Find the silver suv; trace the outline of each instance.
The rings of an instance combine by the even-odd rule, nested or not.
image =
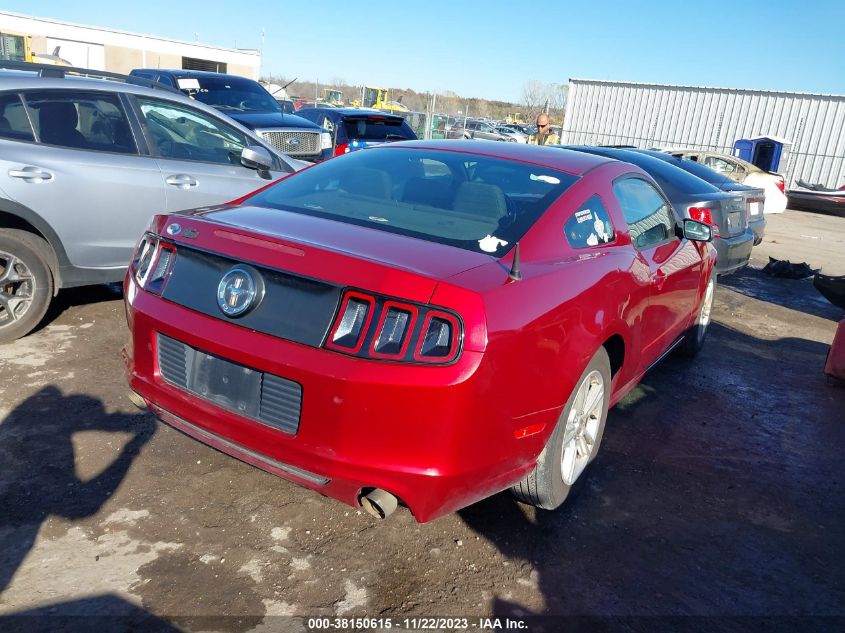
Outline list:
[[[303,166],[302,162],[289,158],[246,128],[213,109],[160,84],[112,73],[0,61],[0,342],[8,342],[28,333],[39,323],[56,293],[62,288],[121,281],[136,242],[155,213],[223,203],[241,196]]]

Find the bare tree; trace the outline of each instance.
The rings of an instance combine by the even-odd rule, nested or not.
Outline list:
[[[537,80],[527,80],[523,85],[523,90],[522,101],[526,108],[533,112],[542,108],[547,98],[548,89],[547,85]]]

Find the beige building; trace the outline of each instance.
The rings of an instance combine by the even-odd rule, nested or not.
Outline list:
[[[176,41],[153,35],[145,35],[98,27],[81,25],[45,18],[39,18],[0,10],[0,32],[9,31],[30,35],[32,52],[52,54],[58,46],[60,56],[75,66],[120,73],[126,73],[135,68],[195,69],[230,73],[258,80],[261,60],[259,51],[243,49],[229,49],[192,42]]]

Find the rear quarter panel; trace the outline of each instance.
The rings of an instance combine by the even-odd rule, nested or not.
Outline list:
[[[541,433],[521,441],[535,459],[551,433],[562,408],[591,358],[603,343],[616,334],[622,338],[626,350],[625,361],[612,380],[614,404],[635,376],[640,322],[649,297],[649,267],[634,250],[611,189],[612,178],[637,169],[621,163],[607,163],[579,180],[555,203],[520,242],[522,279],[514,282],[507,277],[513,253],[494,263],[471,270],[451,278],[455,284],[476,289],[482,297],[487,337],[485,355],[491,396],[502,413],[497,419],[510,421],[511,429],[501,429],[503,437],[519,429],[537,424],[547,425]],[[570,215],[595,193],[601,196],[616,230],[616,240],[611,244],[576,250],[568,246],[563,228]],[[434,300],[451,306],[449,284],[439,284]]]

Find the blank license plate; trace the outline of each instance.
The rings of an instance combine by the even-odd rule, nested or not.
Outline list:
[[[193,371],[189,379],[189,390],[218,405],[249,417],[257,417],[261,392],[262,373],[254,370],[193,349],[194,356]]]
[[[759,202],[753,202],[749,204],[749,213],[752,215],[758,215],[760,212],[760,207]]]
[[[729,230],[739,228],[741,224],[741,212],[729,212],[727,218],[727,222]]]

